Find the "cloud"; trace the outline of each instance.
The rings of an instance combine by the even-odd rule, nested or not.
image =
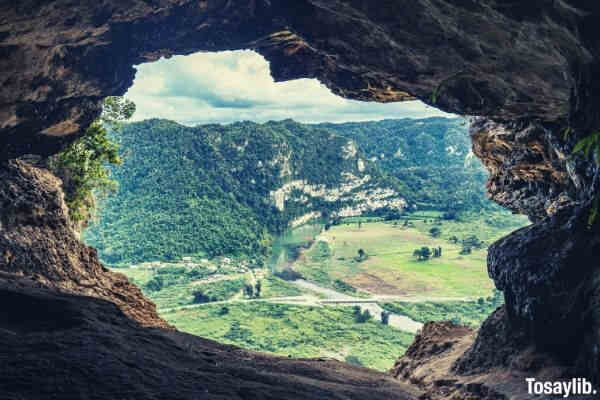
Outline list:
[[[432,116],[452,116],[417,101],[385,104],[347,100],[337,96],[315,79],[301,79],[285,82],[275,83],[270,74],[268,62],[260,55],[252,51],[230,51],[215,53],[198,53],[188,56],[177,56],[170,59],[163,59],[153,63],[139,65],[135,81],[126,96],[137,104],[137,111],[133,119],[166,118],[188,125],[208,123],[226,123],[245,120],[260,122],[290,118],[303,122],[334,122],[376,120],[391,118],[422,118]]]

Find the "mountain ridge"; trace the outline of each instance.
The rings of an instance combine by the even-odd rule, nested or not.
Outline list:
[[[211,257],[219,255],[264,256],[268,250],[271,235],[316,218],[331,220],[341,216],[351,216],[387,211],[401,212],[408,205],[397,189],[398,181],[386,176],[360,153],[352,141],[329,130],[287,121],[261,124],[242,122],[225,126],[213,124],[197,127],[187,127],[168,120],[155,119],[125,125],[122,132],[114,137],[125,154],[123,167],[111,170],[121,186],[120,192],[105,201],[97,222],[86,233],[86,239],[99,249],[101,256],[109,263],[127,261],[166,260],[193,254]]]

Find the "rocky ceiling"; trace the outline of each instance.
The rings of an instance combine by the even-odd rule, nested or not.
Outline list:
[[[83,130],[98,113],[101,100],[105,96],[123,94],[132,83],[135,65],[175,54],[236,49],[255,49],[270,61],[273,76],[279,81],[314,76],[340,96],[361,100],[390,102],[418,98],[443,110],[465,115],[481,115],[500,120],[533,119],[562,122],[575,117],[579,124],[597,122],[589,100],[597,95],[588,89],[596,71],[599,42],[595,21],[599,6],[595,2],[572,0],[501,1],[497,0],[293,0],[91,0],[77,1],[3,0],[0,5],[0,65],[2,84],[0,91],[0,159],[6,159],[29,153],[50,154]]]
[[[56,383],[83,391],[91,378],[73,375],[71,381],[60,378],[75,372],[68,359],[82,355],[76,371],[97,367],[96,360],[85,351],[105,351],[110,380],[98,393],[70,391],[70,398],[105,398],[127,382],[135,398],[150,398],[168,389],[155,378],[156,393],[135,385],[137,373],[152,375],[153,368],[167,368],[169,379],[193,379],[188,391],[172,398],[193,398],[201,386],[219,398],[280,398],[291,389],[300,398],[302,383],[331,398],[365,398],[368,388],[383,385],[379,391],[371,391],[372,398],[411,398],[428,391],[431,398],[445,397],[459,381],[437,373],[471,375],[504,367],[534,375],[540,358],[523,358],[523,352],[544,353],[568,374],[580,374],[600,381],[600,317],[596,308],[600,297],[600,228],[589,219],[600,181],[595,161],[571,154],[576,142],[600,127],[600,3],[586,0],[58,0],[0,0],[0,267],[0,298],[19,302],[23,314],[0,312],[0,334],[3,338],[0,389],[17,398],[45,398]],[[100,266],[94,250],[82,245],[70,230],[58,184],[46,171],[11,160],[27,154],[52,155],[80,135],[98,114],[103,97],[123,94],[133,81],[135,65],[169,55],[231,49],[253,49],[266,56],[277,81],[314,76],[340,96],[367,101],[392,102],[417,98],[451,113],[480,116],[472,126],[473,149],[490,171],[489,195],[505,207],[528,215],[536,223],[490,246],[489,273],[506,296],[506,306],[490,317],[477,336],[461,333],[452,364],[443,349],[452,348],[451,334],[439,334],[444,344],[420,336],[407,360],[400,362],[396,374],[418,389],[394,384],[376,374],[361,375],[360,385],[347,384],[357,373],[337,364],[324,366],[262,359],[255,363],[256,355],[223,350],[215,344],[187,344],[157,317],[154,307],[121,278]],[[172,358],[151,366],[151,346],[159,345],[192,359],[184,366]],[[147,358],[131,366],[105,347],[113,341]],[[504,398],[479,382],[464,383],[472,398]],[[47,304],[74,316],[53,321],[34,304]],[[243,382],[263,385],[252,396],[240,388]],[[208,353],[206,360],[212,373],[193,368]],[[428,364],[427,350],[437,358],[435,368]],[[217,380],[223,373],[231,379],[226,387]],[[47,372],[45,360],[53,360],[55,368]],[[249,369],[237,368],[242,360],[249,360]],[[27,389],[45,383],[35,395]],[[21,363],[24,352],[32,356],[26,364]],[[219,362],[236,367],[218,369]],[[94,322],[104,311],[110,316]],[[282,389],[282,381],[295,383]],[[282,371],[293,376],[282,380]],[[269,387],[278,394],[269,397]]]

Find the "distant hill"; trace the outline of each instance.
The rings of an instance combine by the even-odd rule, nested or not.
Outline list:
[[[384,172],[398,179],[401,183],[403,196],[421,209],[426,208],[448,211],[480,210],[498,207],[488,199],[486,194],[487,172],[479,161],[471,152],[471,142],[464,119],[429,118],[425,119],[408,119],[336,124],[319,124],[318,127],[326,128],[355,141],[362,152]]]
[[[300,124],[290,120],[260,124],[246,122],[227,125],[208,125],[191,128],[166,120],[149,120],[126,125],[116,137],[124,156],[124,165],[113,170],[113,176],[120,184],[120,191],[105,201],[96,222],[85,233],[85,240],[98,249],[103,260],[110,263],[176,259],[189,255],[208,257],[227,255],[260,258],[269,249],[271,235],[316,218],[332,219],[341,216],[352,216],[378,212],[401,212],[408,205],[398,189],[401,185],[398,181],[381,173],[378,167],[360,151],[354,140],[348,139],[329,127]]]

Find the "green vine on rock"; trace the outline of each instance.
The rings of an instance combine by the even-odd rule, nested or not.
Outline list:
[[[600,131],[596,131],[585,137],[579,140],[573,149],[572,154],[573,155],[583,152],[586,159],[592,156],[598,168],[600,165]],[[600,193],[595,195],[588,219],[588,226],[591,227],[597,220],[600,213]],[[570,129],[565,132],[565,137],[568,137]]]

